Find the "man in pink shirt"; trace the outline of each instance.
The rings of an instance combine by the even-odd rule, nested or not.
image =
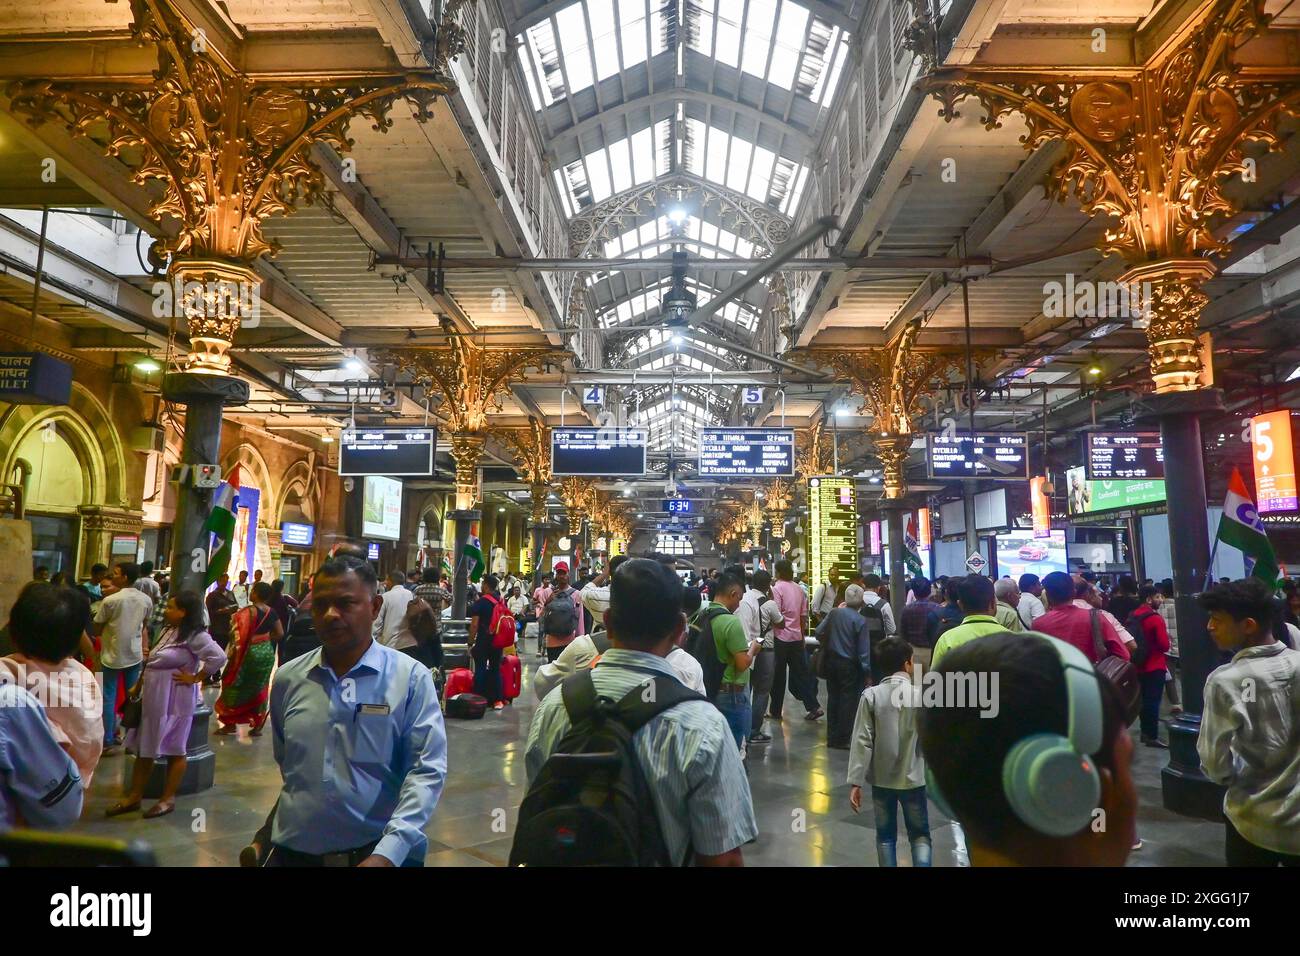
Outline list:
[[[1053,572],[1042,578],[1043,596],[1047,599],[1049,611],[1034,621],[1033,630],[1055,637],[1073,645],[1085,654],[1091,663],[1097,664],[1098,658],[1092,636],[1092,618],[1096,613],[1106,653],[1128,660],[1130,656],[1128,649],[1110,620],[1101,612],[1089,607],[1080,607],[1075,604],[1075,582],[1067,573]]]
[[[818,702],[818,684],[809,667],[805,649],[805,636],[808,619],[808,596],[793,580],[793,567],[789,560],[783,559],[775,563],[776,580],[772,587],[772,595],[784,618],[784,626],[775,633],[775,668],[771,692],[769,717],[781,721],[786,689],[786,670],[789,666],[791,691],[804,705],[807,711],[806,719],[817,720],[825,714]]]

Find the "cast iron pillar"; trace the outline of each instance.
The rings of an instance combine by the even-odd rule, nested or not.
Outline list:
[[[901,499],[882,499],[879,503],[879,508],[885,513],[889,554],[889,563],[887,569],[889,578],[890,604],[896,625],[901,623],[902,611],[905,605],[906,591],[904,584],[906,568],[903,519],[907,506]]]
[[[164,399],[186,405],[185,428],[181,460],[186,465],[219,464],[223,407],[243,404],[248,400],[249,388],[247,381],[229,376],[189,372],[178,372],[164,376],[162,391]],[[189,478],[178,485],[171,560],[173,593],[186,590],[204,591],[210,535],[205,526],[211,510],[213,490],[194,488]]]
[[[458,621],[465,620],[467,610],[468,574],[469,569],[464,553],[470,537],[472,523],[481,519],[481,512],[477,510],[455,510],[450,514],[454,527],[454,547],[452,619]]]
[[[528,525],[531,538],[530,544],[531,548],[533,569],[532,582],[533,589],[539,588],[544,570],[542,566],[542,558],[546,535],[550,524],[543,522],[533,522]]]
[[[1195,599],[1204,587],[1210,559],[1207,499],[1199,415],[1224,411],[1221,391],[1214,388],[1151,395],[1142,402],[1147,414],[1159,421],[1164,452],[1170,557],[1172,565],[1179,646],[1183,714],[1170,723],[1170,761],[1162,772],[1163,806],[1180,814],[1218,820],[1222,817],[1223,789],[1203,775],[1196,747],[1203,707],[1203,689],[1209,673],[1217,666],[1221,657],[1206,628],[1207,616]]]

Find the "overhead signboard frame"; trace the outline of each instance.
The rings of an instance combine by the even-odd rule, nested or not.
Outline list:
[[[357,428],[344,430],[340,436],[338,461],[339,475],[361,477],[375,475],[391,477],[427,477],[433,474],[437,434],[437,428],[412,427],[408,428]]]
[[[614,477],[641,477],[645,475],[648,438],[648,430],[640,428],[554,427],[551,433],[551,472],[553,476]]]
[[[1165,476],[1162,442],[1159,431],[1096,431],[1085,433],[1085,470],[1087,479],[1099,481],[1134,480],[1142,481],[1163,480]]]
[[[931,479],[978,478],[1001,480],[1028,480],[1030,476],[1028,454],[1029,442],[1027,432],[969,431],[927,432],[926,452],[927,474]]]
[[[795,440],[793,428],[711,428],[700,430],[697,476],[701,478],[756,478],[795,477]]]

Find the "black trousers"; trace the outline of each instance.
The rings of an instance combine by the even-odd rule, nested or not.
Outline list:
[[[1164,691],[1166,673],[1163,668],[1158,671],[1143,673],[1139,676],[1142,699],[1140,717],[1140,730],[1143,738],[1158,738],[1160,706]]]
[[[1228,867],[1300,867],[1300,856],[1284,854],[1266,849],[1249,842],[1236,830],[1229,819],[1226,823],[1225,848],[1225,862]]]
[[[825,670],[827,686],[826,725],[828,746],[840,748],[849,746],[851,739],[858,703],[864,684],[864,675],[859,661],[831,655],[825,658]]]
[[[480,649],[475,647],[473,658],[474,666],[473,692],[487,699],[489,706],[504,699],[500,666],[502,661],[503,651],[497,648]]]
[[[773,675],[770,708],[772,717],[781,717],[786,691],[786,671],[788,666],[790,673],[790,692],[803,703],[809,714],[819,709],[817,680],[809,668],[804,640],[791,642],[777,639],[775,643],[775,670]]]

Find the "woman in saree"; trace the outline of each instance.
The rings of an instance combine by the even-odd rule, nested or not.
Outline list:
[[[222,678],[223,688],[214,708],[221,726],[217,733],[224,735],[234,734],[238,724],[250,724],[252,736],[259,736],[269,713],[270,681],[275,662],[275,646],[283,637],[283,627],[277,614],[270,604],[274,594],[270,584],[260,580],[251,588],[251,603],[233,617],[229,662]]]
[[[182,591],[170,596],[163,609],[163,630],[157,643],[150,650],[138,684],[128,692],[133,696],[139,694],[142,705],[139,726],[128,730],[124,745],[136,755],[130,786],[123,798],[105,812],[110,817],[139,810],[155,761],[165,758],[168,766],[159,802],[143,814],[148,819],[172,813],[177,792],[183,780],[187,762],[187,744],[199,695],[198,686],[206,675],[218,673],[227,658],[203,625],[203,600],[196,591]]]

